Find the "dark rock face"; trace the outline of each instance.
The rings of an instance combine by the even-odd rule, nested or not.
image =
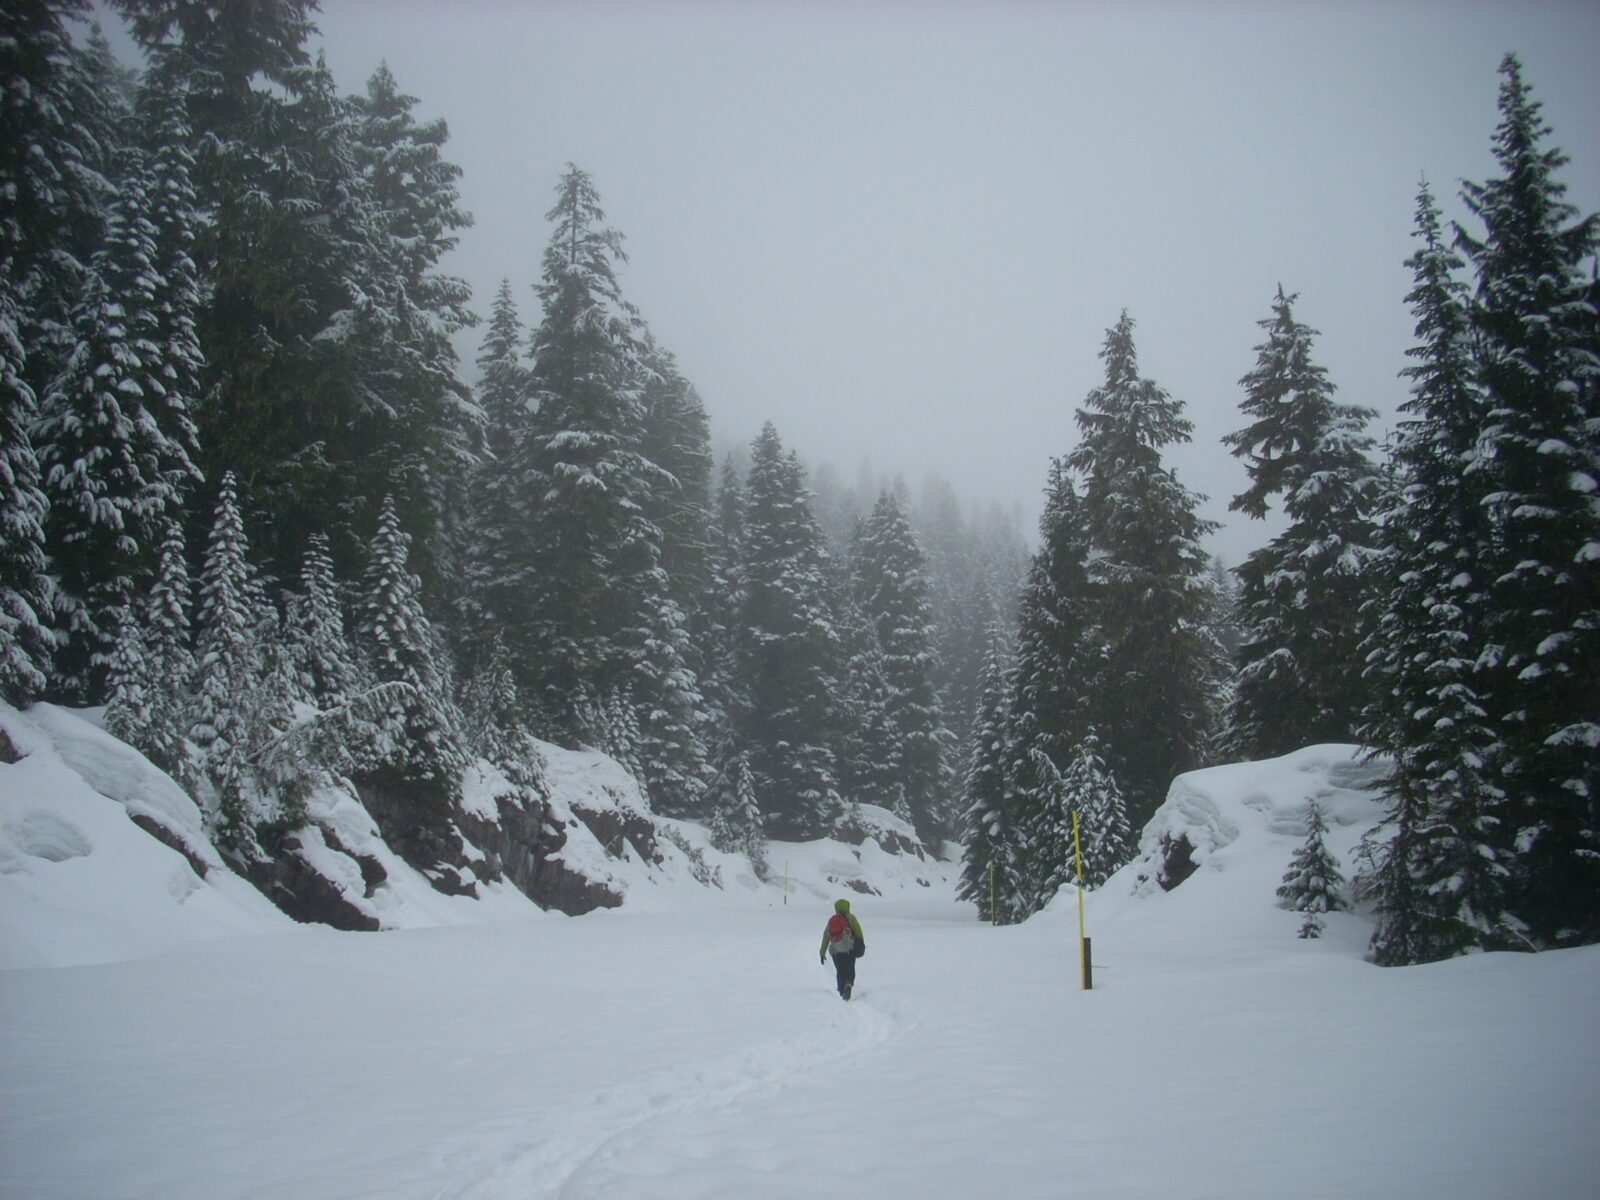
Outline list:
[[[197,876],[204,879],[209,871],[204,859],[186,843],[179,834],[159,822],[147,814],[129,812],[130,820],[141,829],[160,842],[184,857]]]
[[[485,879],[506,879],[541,907],[575,916],[603,907],[620,907],[622,895],[574,870],[555,856],[568,842],[568,831],[541,800],[522,794],[498,796],[498,821],[466,813],[457,814],[462,834],[486,857],[477,869]],[[640,817],[639,822],[648,832],[648,846],[654,851],[653,828]],[[583,821],[613,814],[578,814]],[[599,829],[595,834],[611,849]]]
[[[387,846],[426,877],[438,892],[476,897],[475,871],[457,822],[457,807],[447,785],[432,781],[420,782],[385,773],[355,779],[356,793],[376,822]]]
[[[249,881],[281,910],[298,922],[324,924],[345,931],[377,931],[380,927],[378,919],[355,904],[330,880],[315,869],[301,851],[301,834],[297,831],[288,834],[261,857],[230,857],[230,866]]]
[[[21,761],[22,756],[11,740],[6,730],[0,727],[0,764],[14,764]]]
[[[1186,836],[1180,835],[1176,840],[1164,835],[1161,843],[1162,861],[1157,883],[1165,891],[1171,891],[1177,887],[1199,868],[1193,857],[1194,848]]]

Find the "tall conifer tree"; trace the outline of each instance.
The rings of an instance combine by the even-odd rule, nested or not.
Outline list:
[[[1494,762],[1499,783],[1509,801],[1504,842],[1519,853],[1512,905],[1539,944],[1559,944],[1600,939],[1600,706],[1594,681],[1600,678],[1600,453],[1600,373],[1591,272],[1600,226],[1600,215],[1578,216],[1556,174],[1569,160],[1545,142],[1550,131],[1513,55],[1500,64],[1499,116],[1492,147],[1502,176],[1463,188],[1466,203],[1483,228],[1480,237],[1457,226],[1458,243],[1477,274],[1472,312],[1481,381],[1488,409],[1471,469],[1479,473],[1491,530],[1481,647],[1489,714],[1504,739]]]
[[[1363,432],[1374,411],[1334,401],[1334,386],[1310,354],[1316,332],[1294,319],[1291,296],[1279,288],[1254,368],[1241,380],[1250,425],[1222,439],[1245,462],[1251,485],[1229,507],[1263,519],[1279,495],[1290,526],[1240,566],[1242,616],[1246,631],[1232,723],[1238,751],[1255,756],[1279,755],[1316,741],[1352,742],[1363,705],[1360,610],[1370,590],[1376,533],[1372,517],[1382,498],[1379,476],[1368,457],[1373,441]]]

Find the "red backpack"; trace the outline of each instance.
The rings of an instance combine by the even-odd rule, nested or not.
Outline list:
[[[844,952],[848,950],[853,942],[853,934],[847,917],[841,913],[836,913],[828,919],[827,932],[830,943],[835,947],[839,948],[837,952]],[[840,947],[840,943],[848,944]]]

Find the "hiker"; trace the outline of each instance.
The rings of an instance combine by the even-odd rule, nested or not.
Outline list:
[[[850,902],[844,898],[835,902],[835,913],[826,923],[818,962],[825,962],[831,951],[836,972],[838,992],[845,1001],[850,999],[855,975],[856,959],[865,954],[864,934],[860,922],[850,911]]]

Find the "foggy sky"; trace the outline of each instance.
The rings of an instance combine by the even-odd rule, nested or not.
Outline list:
[[[1049,458],[1074,446],[1076,406],[1101,379],[1100,343],[1124,307],[1136,318],[1141,369],[1186,403],[1196,442],[1171,454],[1183,483],[1210,496],[1206,514],[1228,523],[1210,547],[1234,564],[1276,529],[1226,512],[1245,475],[1217,439],[1244,424],[1236,406],[1277,285],[1301,294],[1295,315],[1322,332],[1316,347],[1343,399],[1391,413],[1406,394],[1398,373],[1413,335],[1405,301],[1416,186],[1426,172],[1447,218],[1464,218],[1457,181],[1489,177],[1500,56],[1514,49],[1570,163],[1563,175],[1583,212],[1600,207],[1600,3],[1091,4],[985,3],[490,3],[485,0],[326,0],[318,20],[329,62],[342,89],[356,92],[382,58],[419,103],[418,116],[449,121],[448,157],[463,167],[462,202],[477,217],[447,268],[471,281],[481,315],[507,276],[530,323],[553,186],[568,159],[592,173],[630,255],[621,286],[705,398],[718,444],[751,439],[768,417],[808,462],[830,461],[851,481],[863,453],[882,471],[945,475],[967,499],[1021,504],[1031,538]],[[480,330],[467,341],[464,368],[473,381]]]

